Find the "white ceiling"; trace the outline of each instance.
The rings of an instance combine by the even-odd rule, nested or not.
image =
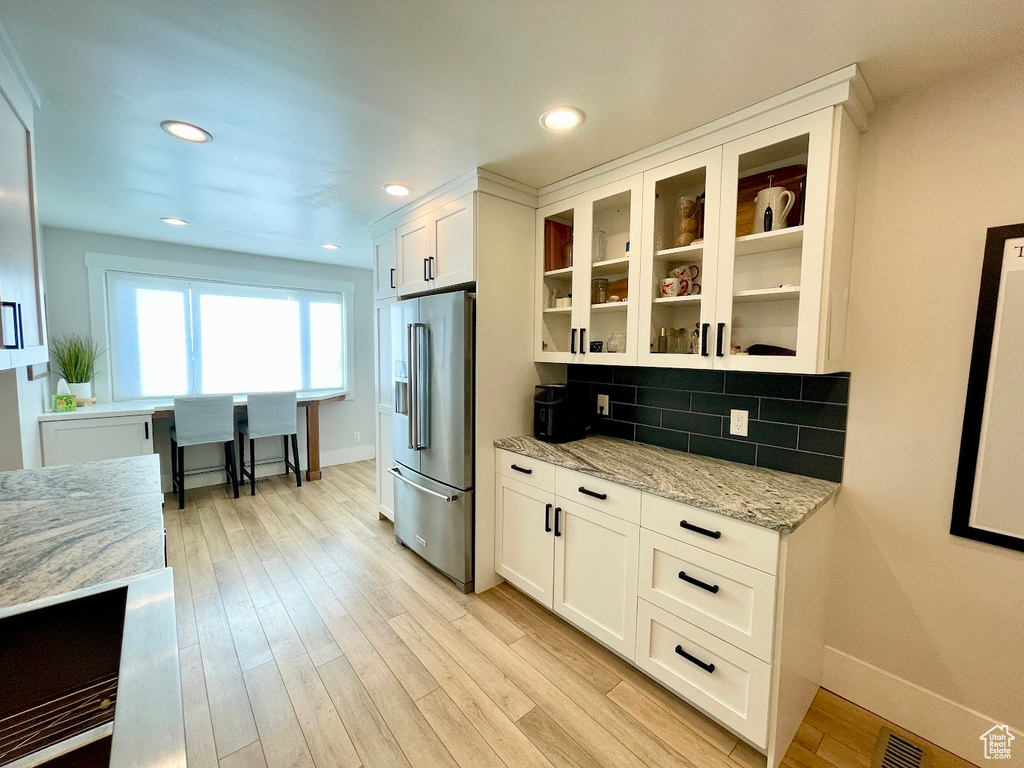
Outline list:
[[[1024,30],[1024,4],[1018,0],[625,0],[0,0],[0,19],[45,103],[36,118],[40,214],[45,224],[211,247],[358,266],[371,266],[366,224],[403,205],[379,190],[382,183],[400,180],[420,195],[478,165],[536,187],[547,184],[694,127],[857,61],[878,98],[1014,53]],[[544,132],[536,122],[541,111],[560,102],[576,105],[588,114],[583,128],[565,137]],[[191,145],[172,139],[157,127],[164,118],[195,122],[216,136],[210,145]],[[157,221],[162,215],[187,218],[193,226],[174,230]],[[325,241],[338,242],[342,250],[330,252],[318,247]]]

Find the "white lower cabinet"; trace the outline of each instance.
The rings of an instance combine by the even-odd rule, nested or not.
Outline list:
[[[394,521],[394,491],[393,478],[388,470],[393,466],[392,423],[392,415],[379,412],[375,415],[377,420],[376,431],[376,484],[378,512],[390,520]]]
[[[514,586],[635,665],[651,677],[768,755],[768,768],[778,767],[818,689],[821,674],[827,589],[820,575],[826,570],[832,530],[832,505],[828,503],[792,533],[785,534],[500,449],[496,457],[496,571]]]
[[[553,610],[558,614],[620,654],[632,659],[635,644],[639,547],[639,527],[608,514],[556,497],[556,508],[559,512],[558,526],[554,532],[554,585]]]
[[[121,416],[74,418],[69,416],[41,422],[42,449],[44,467],[144,455],[153,453],[152,420],[151,415],[126,415]]]

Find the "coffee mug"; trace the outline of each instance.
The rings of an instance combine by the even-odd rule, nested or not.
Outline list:
[[[677,277],[669,277],[661,280],[661,293],[662,297],[677,297],[680,293],[682,281]]]
[[[685,265],[681,265],[670,271],[670,276],[677,277],[681,279],[685,279],[691,282],[698,279],[700,275],[700,265],[696,264],[689,264]]]

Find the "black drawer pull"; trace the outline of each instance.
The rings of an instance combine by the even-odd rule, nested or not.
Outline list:
[[[678,578],[700,588],[715,594],[717,594],[719,590],[719,585],[712,585],[687,575],[685,571],[679,571]]]
[[[532,474],[533,470],[532,469],[524,468],[518,466],[514,464],[510,464],[510,468],[516,471],[527,475]]]
[[[551,513],[553,505],[551,503],[547,503],[545,509],[545,532],[552,532],[551,523]]]
[[[559,537],[562,535],[559,526],[559,516],[562,510],[560,507],[555,507],[554,513],[554,536]]]
[[[595,492],[588,489],[581,485],[577,490],[581,493],[600,500],[607,500],[607,494]]]
[[[713,673],[715,669],[715,665],[712,663],[708,663],[704,662],[683,650],[681,646],[677,645],[675,648],[675,652],[692,663],[703,669],[709,673]]]
[[[694,525],[690,524],[685,520],[681,520],[680,523],[680,527],[715,539],[721,539],[721,531],[714,531]]]

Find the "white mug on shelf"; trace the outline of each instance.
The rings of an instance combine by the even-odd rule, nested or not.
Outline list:
[[[669,277],[661,280],[660,284],[661,290],[661,296],[667,298],[678,296],[689,287],[688,281],[684,281],[677,277]],[[681,284],[686,283],[686,288]]]
[[[762,190],[757,193],[755,201],[754,233],[762,233],[766,231],[773,231],[786,228],[786,218],[795,203],[795,194],[781,186],[774,186]],[[765,229],[765,212],[770,208],[772,212],[770,228]]]

